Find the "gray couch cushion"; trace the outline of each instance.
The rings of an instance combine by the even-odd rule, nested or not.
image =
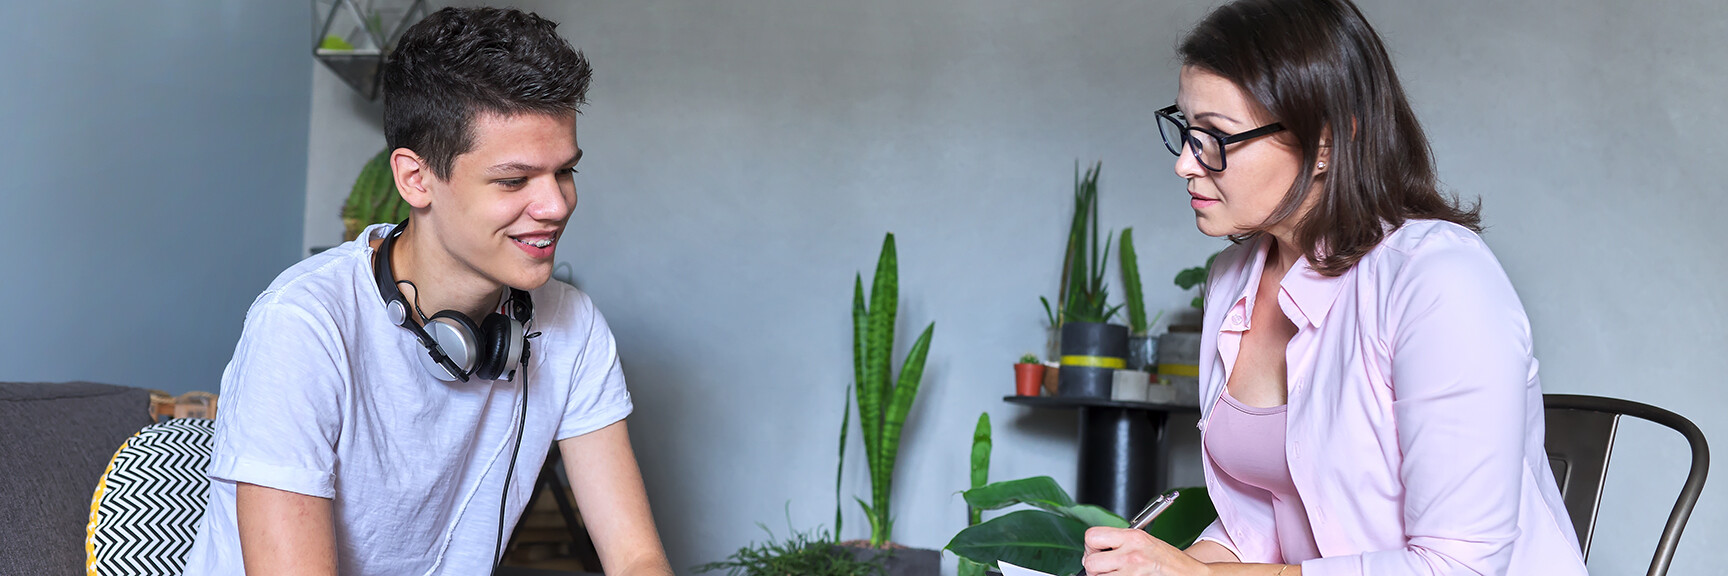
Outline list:
[[[9,533],[0,540],[0,574],[65,575],[84,575],[84,541],[92,493],[109,459],[125,440],[150,422],[148,390],[93,383],[68,383],[0,383],[0,496],[0,524]]]

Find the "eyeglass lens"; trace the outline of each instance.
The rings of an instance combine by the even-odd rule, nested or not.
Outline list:
[[[1206,169],[1220,172],[1224,166],[1223,148],[1218,138],[1214,135],[1188,127],[1172,116],[1167,114],[1160,113],[1156,115],[1160,134],[1167,148],[1174,155],[1180,156],[1185,142],[1195,156]]]

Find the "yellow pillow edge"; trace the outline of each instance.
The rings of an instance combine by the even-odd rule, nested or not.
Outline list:
[[[87,525],[85,546],[86,556],[86,570],[87,576],[97,576],[94,537],[97,528],[99,504],[106,488],[106,482],[113,469],[115,460],[138,434],[134,432],[115,452],[108,462],[102,475],[99,479],[90,504],[90,518]]]

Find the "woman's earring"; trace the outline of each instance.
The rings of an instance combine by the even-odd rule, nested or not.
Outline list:
[[[1325,170],[1326,166],[1326,161],[1316,161],[1316,170]]]

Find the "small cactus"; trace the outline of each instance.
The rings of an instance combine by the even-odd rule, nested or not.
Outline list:
[[[386,149],[369,160],[362,169],[341,212],[345,228],[345,238],[350,240],[358,237],[367,226],[377,223],[394,223],[404,221],[409,216],[409,206],[397,191],[389,162],[390,150]]]

